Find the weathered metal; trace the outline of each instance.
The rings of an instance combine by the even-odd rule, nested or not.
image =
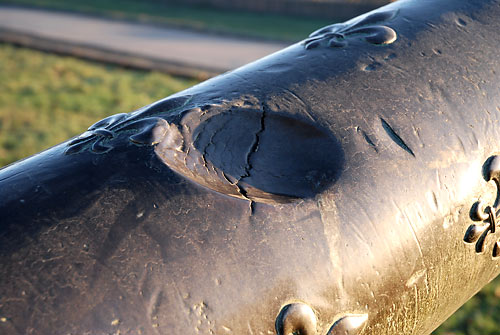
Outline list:
[[[0,170],[0,334],[266,334],[428,334],[499,272],[499,234],[497,230],[500,138],[499,51],[500,1],[417,0],[397,2],[347,22],[321,29],[306,40],[263,59],[210,80],[130,114],[116,115],[99,122],[79,137]]]

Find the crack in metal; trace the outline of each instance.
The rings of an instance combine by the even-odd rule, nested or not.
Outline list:
[[[261,109],[262,112],[260,120],[260,128],[255,134],[255,138],[247,153],[246,158],[246,165],[244,169],[244,174],[240,176],[236,182],[235,181],[235,185],[238,189],[238,192],[246,199],[250,201],[250,205],[251,215],[254,211],[253,201],[249,198],[246,189],[239,183],[244,179],[250,177],[250,172],[253,168],[251,161],[253,155],[259,150],[260,138],[261,135],[265,130],[266,107],[263,103]]]
[[[245,174],[240,177],[239,180],[240,181],[245,178],[250,177],[250,170],[252,170],[251,157],[259,150],[260,136],[265,130],[266,107],[263,103],[262,108],[262,112],[260,120],[260,129],[256,132],[254,141],[251,146],[248,152],[247,153],[246,159]]]

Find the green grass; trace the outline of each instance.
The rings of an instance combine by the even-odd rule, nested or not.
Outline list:
[[[435,335],[500,335],[500,277],[497,277],[449,318],[446,322],[433,333]]]
[[[114,0],[87,0],[82,2],[62,0],[1,0],[0,4],[26,5],[44,8],[71,11],[94,15],[101,15],[114,18],[140,21],[158,24],[164,24],[179,27],[185,27],[193,29],[246,36],[294,42],[305,38],[313,31],[325,25],[334,23],[330,20],[288,16],[266,13],[252,13],[248,12],[220,10],[206,7],[197,7],[151,1],[125,0],[118,1]]]
[[[62,57],[0,44],[0,166],[33,154],[82,132],[91,124],[108,115],[124,112],[130,112],[142,106],[193,85],[196,81],[174,78],[165,74],[127,70],[114,66],[107,66],[83,61],[68,57]]]
[[[196,82],[156,73],[126,70],[113,66],[106,66],[67,57],[62,57],[0,44],[0,166],[4,165],[35,153],[65,140],[83,131],[94,122],[108,115],[130,111],[190,86]],[[487,286],[458,311],[433,334],[438,335],[500,335],[500,276]]]

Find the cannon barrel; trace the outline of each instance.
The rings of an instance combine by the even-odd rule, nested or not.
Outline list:
[[[0,170],[0,334],[270,334],[289,335],[428,334],[500,272],[500,237],[497,230],[500,176],[500,56],[500,1],[415,0],[396,2],[346,22],[319,29],[307,39],[253,63],[224,74],[131,113],[115,115],[94,124],[84,134]]]

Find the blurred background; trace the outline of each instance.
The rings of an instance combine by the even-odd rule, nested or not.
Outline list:
[[[178,1],[158,0],[93,0],[81,1],[53,0],[0,0],[0,167],[40,151],[85,131],[88,126],[108,115],[131,111],[188,87],[210,77],[257,59],[308,36],[311,32],[328,24],[342,21],[385,4],[385,0],[189,0]],[[497,278],[474,297],[433,333],[443,335],[500,335],[500,278]]]

